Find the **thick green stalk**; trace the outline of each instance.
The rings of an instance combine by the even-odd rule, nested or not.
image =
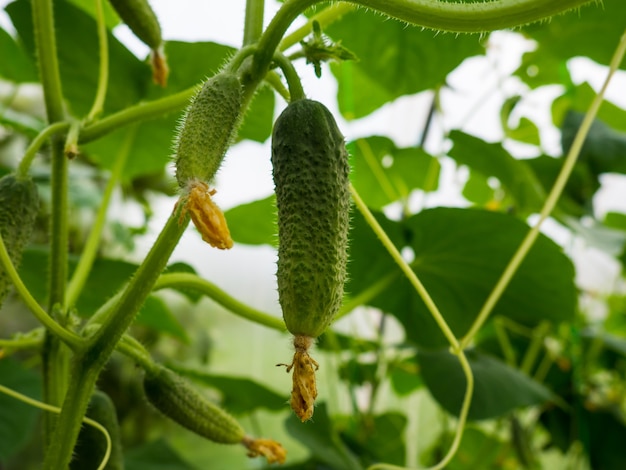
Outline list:
[[[70,376],[70,382],[54,434],[44,462],[44,470],[66,469],[69,464],[80,428],[80,420],[86,409],[97,378],[117,344],[130,325],[152,289],[189,222],[188,215],[179,220],[182,207],[180,206],[173,211],[156,241],[99,330],[90,338],[85,351],[76,355]]]
[[[442,31],[466,33],[478,33],[514,27],[537,21],[592,2],[594,0],[496,0],[485,2],[458,3],[435,0],[350,0],[350,3],[367,7],[403,21],[416,25]],[[295,18],[308,8],[325,0],[286,0],[269,25],[259,41],[252,77],[262,77],[271,63],[273,55],[285,33]]]
[[[252,44],[257,41],[261,35],[263,30],[264,10],[264,0],[247,0],[246,5],[243,44],[244,46]]]
[[[188,105],[191,98],[198,90],[198,85],[160,99],[138,104],[110,115],[84,127],[80,133],[79,143],[86,143],[95,140],[124,126],[159,117],[169,113],[181,110]]]

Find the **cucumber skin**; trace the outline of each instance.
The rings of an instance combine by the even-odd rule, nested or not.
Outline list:
[[[138,38],[153,50],[159,49],[163,41],[161,28],[157,17],[147,0],[109,0],[117,14],[133,33]]]
[[[237,76],[230,73],[222,72],[205,81],[202,87],[192,100],[182,120],[175,142],[176,156],[176,178],[181,188],[186,187],[191,180],[198,180],[208,182],[215,176],[223,160],[225,153],[232,141],[241,120],[242,96],[242,88],[241,83]]]
[[[0,178],[0,232],[10,258],[16,268],[19,266],[24,248],[28,244],[34,228],[39,208],[39,201],[37,187],[30,177],[19,177],[14,174],[9,174]],[[11,286],[9,276],[0,264],[0,307]]]
[[[325,106],[317,101],[303,99],[291,103],[276,120],[272,137],[272,162],[278,212],[278,227],[279,241],[277,275],[279,299],[287,328],[292,334],[317,338],[329,326],[341,306],[346,273],[350,204],[348,155],[343,137],[332,115]]]
[[[245,432],[238,422],[229,414],[202,396],[186,381],[176,373],[162,366],[156,366],[154,371],[146,372],[143,384],[146,397],[151,404],[165,416],[191,431],[214,442],[225,444],[241,444],[245,436]]]

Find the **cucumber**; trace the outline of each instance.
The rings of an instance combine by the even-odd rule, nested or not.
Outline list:
[[[181,122],[174,144],[176,153],[175,160],[177,181],[181,188],[187,187],[191,181],[199,181],[207,183],[213,179],[221,164],[224,156],[233,139],[235,133],[240,122],[242,105],[242,84],[234,73],[222,72],[205,81],[201,88],[192,100]]]
[[[39,209],[39,199],[36,185],[30,177],[21,177],[14,174],[9,174],[0,178],[0,232],[9,257],[17,269],[21,260],[22,252],[30,239],[34,228]],[[0,263],[0,306],[8,293],[11,283],[8,274]]]
[[[279,443],[270,439],[255,439],[247,436],[239,423],[228,413],[199,394],[187,381],[171,370],[159,365],[154,365],[145,375],[143,383],[145,394],[149,402],[153,406],[165,416],[191,431],[213,442],[224,444],[242,444],[247,450],[247,455],[251,457],[264,456],[269,463],[284,463],[286,456],[286,451]]]
[[[343,137],[330,111],[322,104],[314,100],[302,99],[291,103],[276,120],[272,136],[272,163],[278,213],[278,235],[279,239],[277,277],[279,300],[287,328],[294,336],[295,353],[292,363],[287,366],[287,373],[293,369],[293,386],[290,404],[302,421],[310,420],[317,393],[315,374],[319,364],[309,356],[308,351],[315,339],[326,330],[339,310],[342,301],[346,272],[350,204],[348,155]]]
[[[97,389],[92,396],[87,411],[86,416],[104,426],[108,432],[111,439],[112,448],[110,456],[104,470],[124,470],[124,463],[119,425],[117,419],[117,411],[109,395]],[[74,452],[74,457],[70,465],[70,470],[92,470],[98,467],[106,451],[106,440],[101,431],[87,424],[83,423]]]
[[[164,87],[166,84],[169,70],[163,49],[163,42],[161,26],[156,15],[147,0],[109,0],[114,9],[122,20],[129,27],[133,34],[151,48],[151,64],[154,82]]]

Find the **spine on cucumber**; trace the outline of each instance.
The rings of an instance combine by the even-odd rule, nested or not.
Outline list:
[[[0,232],[9,257],[15,267],[19,266],[24,249],[30,240],[35,224],[39,208],[39,201],[37,187],[30,177],[8,174],[0,179]],[[11,285],[8,274],[0,263],[0,307]]]
[[[341,306],[346,272],[350,201],[348,157],[343,137],[330,111],[320,102],[305,99],[292,102],[276,120],[272,138],[272,162],[278,212],[278,229],[279,239],[277,275],[279,298],[287,328],[292,334],[316,338],[329,326]]]

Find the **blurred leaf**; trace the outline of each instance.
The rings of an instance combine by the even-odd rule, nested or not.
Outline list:
[[[326,404],[322,402],[316,406],[315,411],[314,418],[306,423],[301,423],[297,417],[292,413],[285,423],[287,432],[310,450],[315,459],[327,465],[333,470],[361,470],[362,467],[356,457],[352,454],[339,437],[328,414]]]
[[[608,227],[613,228],[620,230],[626,231],[626,214],[617,212],[607,212],[603,223]]]
[[[591,214],[593,213],[593,196],[600,187],[600,182],[597,176],[590,171],[588,165],[583,162],[577,162],[574,167],[572,172],[558,201],[558,208],[563,211],[576,217]],[[524,164],[530,168],[536,176],[546,194],[551,190],[563,166],[564,158],[557,158],[544,155],[538,157],[524,160]]]
[[[469,173],[469,177],[463,188],[462,195],[469,201],[480,206],[484,206],[495,199],[495,191],[488,183],[488,177],[476,171],[470,169]]]
[[[0,27],[0,56],[2,59],[0,62],[0,76],[6,79],[17,83],[26,82],[38,82],[38,77],[35,64],[32,59],[22,48],[10,34]]]
[[[248,139],[262,143],[266,141],[271,135],[273,127],[275,102],[275,95],[273,90],[269,86],[260,87],[253,99],[240,127],[237,136],[238,140]]]
[[[532,171],[523,160],[518,160],[513,157],[498,143],[488,143],[476,137],[457,131],[452,131],[449,136],[453,143],[453,147],[447,154],[460,165],[465,165],[486,177],[492,176],[498,179],[506,190],[514,199],[520,212],[527,213],[540,209],[545,197],[544,190]]]
[[[185,344],[189,344],[190,340],[185,328],[178,320],[164,301],[157,297],[153,296],[148,296],[136,319],[137,324],[149,327],[161,333],[167,333],[178,339]]]
[[[549,22],[535,23],[524,27],[522,32],[526,37],[537,41],[537,48],[525,54],[521,65],[516,74],[533,88],[547,84],[567,82],[569,74],[565,64],[568,59],[578,56],[585,56],[598,63],[607,65],[624,29],[623,19],[626,15],[626,4],[621,0],[606,0],[599,4],[591,2],[578,11],[552,17]]]
[[[137,269],[138,265],[119,260],[96,258],[87,280],[76,305],[79,315],[86,317],[90,316],[111,297],[119,291]],[[47,297],[47,277],[41,275],[43,267],[48,266],[48,249],[43,247],[31,247],[24,252],[20,269],[20,275],[31,293],[41,304],[45,304]],[[163,301],[155,297],[148,297],[137,319],[137,323],[170,334],[184,342],[188,342],[187,332]],[[73,255],[69,261],[69,272],[73,272],[78,259]]]
[[[272,246],[278,246],[275,196],[273,194],[266,198],[248,203],[242,204],[226,211],[225,215],[232,238],[237,243],[257,245],[262,244],[266,244]]]
[[[584,82],[579,85],[569,87],[564,94],[553,101],[552,108],[552,120],[557,127],[561,128],[568,112],[573,111],[585,114],[597,94],[588,82]],[[598,119],[618,131],[626,132],[626,110],[604,99],[598,111],[597,118]]]
[[[521,100],[521,96],[517,95],[507,99],[503,104],[500,111],[500,119],[502,127],[504,131],[505,137],[515,140],[533,145],[540,145],[540,137],[538,127],[529,119],[525,117],[520,117],[516,126],[509,124],[512,120],[511,115],[516,106]]]
[[[534,381],[519,371],[494,358],[475,351],[468,351],[466,355],[474,376],[474,392],[469,412],[468,419],[477,420],[496,418],[520,407],[543,403],[551,399],[551,392],[544,386]],[[418,357],[422,379],[435,399],[444,409],[455,416],[459,414],[466,389],[466,379],[457,357],[447,351],[419,351]]]
[[[247,378],[241,378],[207,373],[200,369],[180,366],[170,366],[176,371],[182,375],[195,381],[216,389],[222,394],[222,406],[235,414],[248,414],[258,409],[263,408],[275,411],[284,410],[286,405],[286,397],[277,393],[262,385],[254,381]]]
[[[133,449],[126,453],[125,460],[125,469],[128,470],[198,470],[186,462],[181,456],[177,454],[167,442],[163,439],[158,439],[149,443]]]
[[[613,129],[601,121],[597,119],[593,122],[579,155],[578,160],[586,163],[593,174],[598,175],[604,173],[617,173],[626,174],[626,133],[617,131]],[[568,112],[564,120],[562,128],[562,145],[564,154],[568,153],[584,117],[582,113]]]
[[[397,412],[388,412],[388,413],[377,415],[358,425],[355,431],[356,436],[346,436],[346,439],[352,438],[355,440],[348,443],[355,454],[359,456],[364,465],[369,465],[382,462],[394,465],[404,465],[406,457],[404,434],[407,423],[407,419],[405,415]]]
[[[373,209],[380,209],[392,202],[407,199],[413,189],[422,189],[426,191],[433,191],[437,189],[440,169],[439,162],[420,148],[414,147],[399,149],[388,137],[373,136],[359,139],[350,144],[352,156],[351,161],[352,170],[351,179],[367,205]]]
[[[10,457],[20,450],[29,440],[35,432],[37,418],[40,413],[38,409],[33,407],[3,393],[0,393],[0,467]],[[32,369],[26,368],[12,358],[4,358],[0,363],[0,384],[6,387],[35,399],[40,399],[41,391],[41,379],[38,373]]]
[[[509,444],[499,439],[495,436],[473,427],[467,427],[464,432],[463,437],[458,450],[454,457],[446,467],[447,470],[498,470],[516,463],[513,456],[513,450]],[[435,448],[432,452],[436,454],[436,458],[432,459],[429,463],[435,465],[440,459],[439,455],[444,455],[448,449],[454,437],[451,433],[444,433],[435,440]]]
[[[423,283],[457,338],[466,333],[514,252],[529,229],[526,224],[514,217],[499,213],[470,209],[438,208],[426,210],[407,219],[403,223],[391,222],[378,213],[377,218],[398,249],[409,247],[414,259],[411,266]],[[574,283],[574,270],[571,261],[553,241],[541,235],[522,264],[493,311],[492,315],[503,315],[525,325],[531,326],[545,320],[556,322],[567,321],[574,317],[576,304],[576,289]],[[435,348],[447,346],[447,341],[414,289],[403,276],[373,298],[368,304],[393,314],[404,326],[408,340],[422,347]],[[382,278],[398,271],[397,267],[360,215],[354,214],[351,235],[348,292],[359,294],[368,289]]]
[[[89,110],[95,97],[99,70],[97,29],[95,20],[85,11],[66,1],[60,0],[54,2],[55,23],[58,58],[64,97],[68,101],[72,113],[78,117],[84,116]],[[144,96],[146,88],[151,79],[151,73],[148,65],[140,61],[108,31],[109,61],[109,79],[105,104],[105,113],[119,110],[136,103]],[[31,7],[28,0],[19,0],[5,7],[29,54],[35,56]]]
[[[364,362],[354,358],[352,358],[345,361],[339,365],[338,371],[339,378],[347,382],[351,385],[361,386],[367,383],[374,383],[376,379],[377,364],[370,362]]]
[[[384,104],[401,96],[433,88],[444,83],[447,75],[467,57],[484,53],[484,48],[477,36],[465,35],[440,34],[381,16],[377,13],[361,9],[345,15],[324,30],[325,34],[337,40],[359,58],[356,62],[331,63],[331,69],[339,81],[338,98],[341,113],[347,120],[362,117],[374,111]]]
[[[419,374],[418,367],[414,358],[410,360],[406,360],[393,365],[393,366],[389,371],[389,377],[393,390],[400,396],[405,396],[410,394],[423,386],[423,382]]]

